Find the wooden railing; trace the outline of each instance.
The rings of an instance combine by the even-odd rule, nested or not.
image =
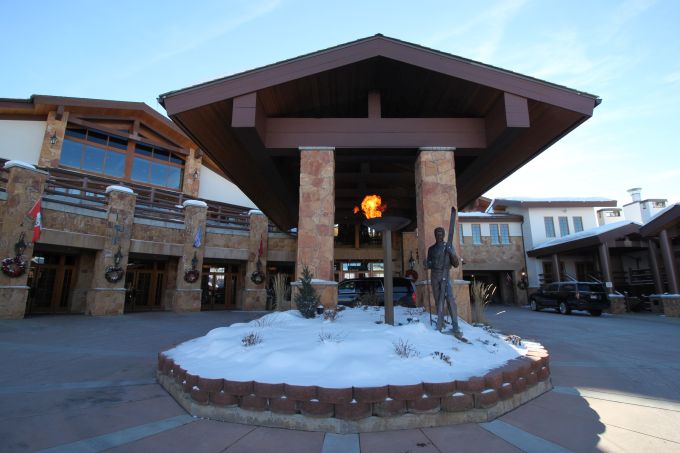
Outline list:
[[[135,217],[164,221],[177,222],[184,222],[184,212],[182,204],[188,197],[183,193],[101,176],[87,174],[62,168],[39,168],[49,173],[45,186],[44,199],[67,205],[102,211],[107,211],[106,187],[113,185],[120,185],[132,189],[137,195],[136,200]],[[203,201],[208,205],[207,212],[207,226],[213,228],[244,230],[249,230],[249,208],[192,197],[190,199]],[[6,190],[8,172],[4,168],[5,160],[0,158],[0,191]],[[270,223],[269,232],[281,232],[274,224]]]

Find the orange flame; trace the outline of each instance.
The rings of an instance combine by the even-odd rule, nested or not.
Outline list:
[[[361,204],[361,209],[367,219],[382,217],[382,213],[387,209],[387,204],[382,204],[382,200],[380,196],[374,194],[365,196]],[[356,205],[352,211],[356,214],[360,212],[360,208]]]

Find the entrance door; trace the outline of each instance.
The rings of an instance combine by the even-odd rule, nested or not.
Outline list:
[[[236,309],[237,295],[240,287],[239,282],[240,268],[239,264],[208,264],[203,266],[202,279],[202,310]]]
[[[28,275],[29,296],[27,302],[27,314],[51,314],[63,312],[68,312],[69,295],[76,267],[76,256],[37,254],[32,260]]]
[[[129,263],[126,272],[126,279],[125,286],[126,290],[125,309],[126,312],[162,310],[162,299],[164,284],[165,262],[140,261],[135,260]]]

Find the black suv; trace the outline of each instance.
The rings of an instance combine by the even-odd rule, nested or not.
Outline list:
[[[530,296],[530,306],[532,310],[537,311],[543,308],[554,308],[563,314],[570,314],[572,309],[581,310],[587,310],[593,316],[600,316],[605,308],[609,308],[609,302],[605,288],[601,283],[587,282],[559,282],[549,284]]]
[[[384,305],[384,279],[381,277],[368,277],[370,278],[348,279],[344,280],[338,284],[338,305],[355,306],[361,303],[360,297],[373,294],[377,297],[379,305]],[[412,281],[406,278],[398,277],[393,277],[393,304],[410,307],[416,307],[416,296],[415,287]]]

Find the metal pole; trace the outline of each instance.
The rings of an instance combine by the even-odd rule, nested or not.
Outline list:
[[[393,289],[392,273],[392,261],[391,238],[391,232],[389,228],[382,231],[383,238],[384,262],[384,300],[385,322],[387,324],[394,325]]]

